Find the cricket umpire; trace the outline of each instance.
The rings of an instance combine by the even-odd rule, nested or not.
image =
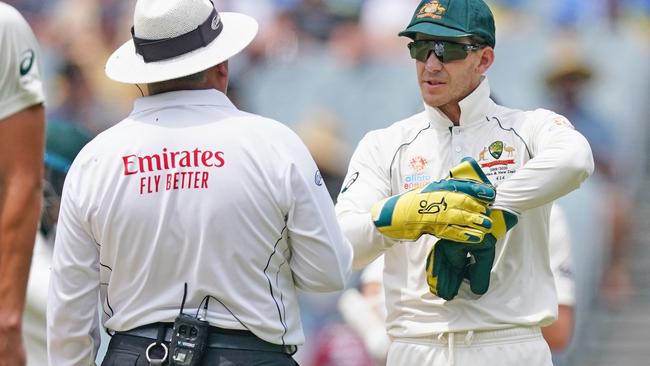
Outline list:
[[[593,172],[594,166],[591,149],[585,138],[562,116],[548,110],[521,111],[498,105],[490,97],[490,87],[485,74],[495,60],[495,27],[492,12],[482,0],[424,0],[417,7],[410,23],[400,35],[410,39],[409,50],[413,59],[425,110],[383,129],[370,132],[360,142],[351,160],[345,186],[338,198],[337,215],[344,232],[354,246],[354,265],[360,268],[385,252],[384,282],[387,310],[387,330],[392,340],[387,357],[387,365],[450,365],[551,366],[551,354],[539,328],[556,320],[558,304],[549,257],[549,213],[554,200],[577,188]],[[418,241],[412,242],[414,235],[406,230],[404,215],[416,216],[416,212],[393,210],[431,189],[431,182],[448,176],[463,177],[489,183],[496,187],[496,198],[490,206],[492,229],[479,244],[454,241],[431,231],[424,231]],[[448,200],[444,210],[453,206]]]
[[[54,253],[48,312],[48,351],[50,365],[92,365],[99,343],[97,304],[100,297],[103,314],[101,324],[112,336],[103,365],[295,365],[292,355],[304,341],[296,290],[327,292],[344,288],[352,260],[351,246],[338,227],[331,199],[314,162],[305,146],[293,132],[278,122],[238,110],[227,97],[228,59],[243,50],[255,37],[258,27],[255,20],[243,14],[218,12],[210,0],[139,0],[135,6],[133,37],[110,56],[105,71],[113,81],[147,85],[148,95],[136,100],[129,116],[91,141],[76,158],[66,177]]]

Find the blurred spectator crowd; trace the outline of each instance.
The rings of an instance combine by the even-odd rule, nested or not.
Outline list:
[[[634,285],[625,272],[623,244],[635,223],[631,216],[636,194],[641,190],[647,161],[650,84],[650,0],[487,0],[495,14],[497,29],[496,62],[488,74],[495,98],[500,104],[523,109],[545,107],[565,115],[589,139],[597,162],[597,173],[584,188],[561,200],[572,228],[578,305],[578,329],[580,325],[580,307],[587,307],[600,296],[614,307]],[[419,0],[214,0],[217,10],[244,12],[257,18],[261,27],[257,40],[246,52],[230,61],[231,79],[229,95],[240,108],[279,120],[298,131],[314,155],[335,200],[352,150],[366,131],[383,127],[423,109],[413,64],[405,47],[408,41],[396,35],[407,24]],[[135,0],[4,0],[19,9],[33,27],[42,48],[42,62],[49,120],[71,124],[97,134],[129,114],[133,99],[142,95],[138,88],[109,81],[102,70],[109,54],[129,38]],[[359,337],[342,321],[336,306],[339,294],[303,297],[303,317],[308,342],[297,357],[303,366],[377,365]],[[609,268],[615,275],[601,280],[602,273]],[[592,197],[607,197],[606,203]],[[350,285],[358,285],[358,277]]]

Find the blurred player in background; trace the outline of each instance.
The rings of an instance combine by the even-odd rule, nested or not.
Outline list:
[[[548,248],[548,222],[552,202],[578,187],[593,171],[593,158],[588,142],[565,118],[548,110],[520,111],[498,105],[489,98],[490,88],[485,74],[494,61],[495,34],[494,19],[488,6],[482,0],[424,0],[418,6],[408,27],[400,35],[411,38],[410,48],[426,110],[387,128],[368,133],[359,144],[352,158],[346,180],[337,202],[337,214],[343,230],[354,246],[354,267],[362,267],[383,253],[385,259],[384,282],[386,297],[388,333],[392,341],[387,357],[387,365],[551,365],[551,352],[539,329],[557,319],[557,301]],[[456,209],[465,210],[465,201],[452,201],[450,196],[433,197],[438,187],[456,176],[490,183],[497,188],[496,200],[489,204],[492,230],[478,242],[451,240],[434,225],[422,225],[437,216],[439,221]],[[476,217],[468,214],[466,225],[459,225],[462,230],[474,227]]]
[[[607,124],[604,116],[597,113],[584,102],[585,94],[589,91],[590,83],[599,76],[584,58],[569,48],[576,45],[569,44],[557,50],[558,54],[562,55],[560,60],[551,65],[545,76],[546,85],[553,100],[553,109],[570,119],[578,131],[582,133],[589,142],[593,150],[595,166],[595,175],[598,179],[602,207],[597,209],[606,223],[604,235],[598,239],[602,244],[590,243],[585,250],[598,253],[606,259],[602,266],[596,266],[587,271],[589,277],[599,276],[601,294],[610,306],[620,308],[628,299],[631,283],[629,266],[626,262],[625,255],[631,239],[630,235],[636,225],[630,193],[635,179],[628,176],[627,172],[634,168],[630,167],[630,162],[635,160],[622,144],[622,138],[617,131]],[[595,262],[594,254],[581,255],[580,261],[588,261],[587,266],[593,267],[591,262]]]
[[[43,206],[39,230],[37,231],[27,289],[27,295],[23,320],[23,333],[28,366],[38,366],[47,365],[46,322],[46,308],[53,247],[64,180],[67,172],[77,154],[90,139],[89,133],[72,124],[55,120],[48,120],[46,130],[45,156],[44,160],[45,176],[43,184]]]
[[[26,287],[36,231],[41,208],[42,162],[44,138],[44,96],[39,71],[40,55],[36,39],[25,19],[11,6],[0,1],[0,300],[0,365],[22,366],[26,362],[22,339],[22,318],[25,302]]]
[[[384,264],[384,256],[382,255],[369,264],[361,273],[359,289],[353,288],[347,289],[341,296],[338,303],[338,308],[346,323],[350,325],[359,335],[377,365],[385,365],[390,340],[386,331],[386,312],[383,276]]]
[[[229,59],[244,49],[257,34],[258,23],[246,14],[218,12],[210,0],[137,1],[133,18],[133,38],[115,51],[106,64],[106,74],[115,81],[131,84],[146,84],[148,95],[136,100],[131,115],[90,142],[76,158],[66,178],[54,251],[48,309],[48,357],[51,365],[87,365],[94,362],[99,342],[97,302],[101,295],[104,328],[113,334],[102,366],[142,363],[162,364],[194,361],[194,365],[296,365],[292,356],[304,341],[296,288],[319,293],[343,289],[351,267],[352,249],[338,226],[330,196],[320,174],[306,147],[292,131],[278,122],[238,110],[226,95],[229,79]]]

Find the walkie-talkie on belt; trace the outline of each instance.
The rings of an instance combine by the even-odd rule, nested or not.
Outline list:
[[[180,314],[176,317],[173,328],[173,332],[170,344],[170,366],[199,366],[206,348],[209,330],[210,326],[208,322],[198,317],[198,311],[196,317],[187,314],[183,314],[183,310],[187,292],[187,284],[185,284],[185,290],[181,307]],[[207,311],[207,307],[208,303],[206,301],[204,311]]]

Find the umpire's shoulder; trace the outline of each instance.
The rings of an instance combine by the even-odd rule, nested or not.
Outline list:
[[[262,137],[267,141],[273,141],[273,139],[279,139],[280,144],[282,139],[291,139],[298,138],[296,133],[289,127],[283,123],[273,119],[248,112],[240,111],[240,114],[234,118],[239,118],[238,123],[242,123],[242,127],[246,129],[248,133]]]
[[[310,156],[308,150],[303,141],[296,132],[286,125],[276,120],[247,112],[242,112],[237,117],[236,124],[241,131],[245,132],[246,138],[241,140],[241,145],[250,151],[255,151],[256,154],[271,156],[278,154],[290,161],[307,156]]]

